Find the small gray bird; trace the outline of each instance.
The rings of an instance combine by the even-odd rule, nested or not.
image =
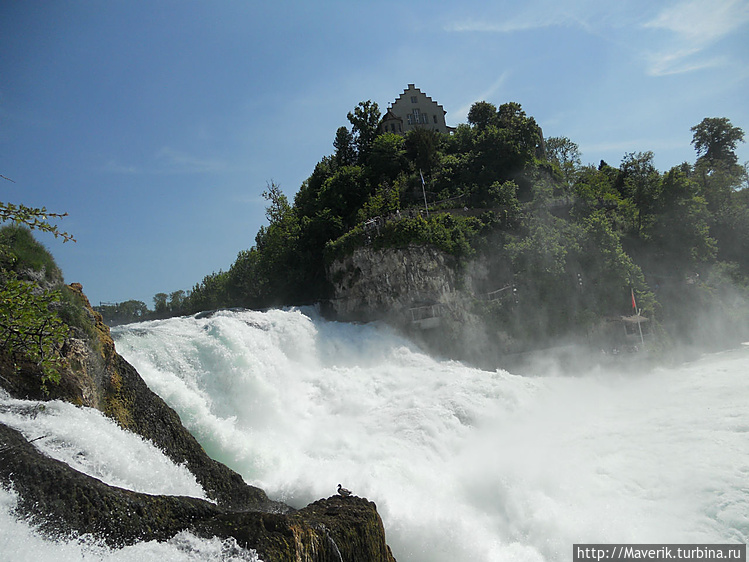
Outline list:
[[[350,490],[347,489],[342,487],[340,483],[338,485],[338,492],[341,496],[346,497],[350,496],[352,494]]]

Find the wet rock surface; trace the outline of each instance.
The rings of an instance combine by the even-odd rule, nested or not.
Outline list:
[[[138,493],[108,485],[95,478],[82,474],[62,462],[46,456],[16,430],[0,423],[0,484],[16,491],[18,496],[17,515],[28,519],[49,537],[93,534],[111,546],[118,547],[149,540],[167,540],[185,529],[203,537],[234,538],[241,547],[255,549],[264,561],[349,561],[395,562],[385,540],[385,533],[374,503],[355,497],[320,500],[298,511],[287,508],[286,514],[257,511],[236,511],[196,498]]]

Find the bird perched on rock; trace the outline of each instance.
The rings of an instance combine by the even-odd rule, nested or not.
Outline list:
[[[350,490],[347,489],[342,487],[340,483],[338,485],[338,494],[339,494],[344,497],[348,497],[352,494]]]

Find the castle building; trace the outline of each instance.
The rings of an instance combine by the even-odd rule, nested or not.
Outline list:
[[[403,135],[412,130],[419,128],[434,130],[443,133],[451,133],[454,129],[446,125],[445,117],[446,113],[442,106],[421,91],[412,84],[408,84],[408,88],[389,106],[381,122],[380,127],[381,133],[390,132]]]

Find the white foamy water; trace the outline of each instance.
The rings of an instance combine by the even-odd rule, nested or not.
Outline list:
[[[188,496],[207,499],[204,491],[186,467],[176,465],[159,449],[136,434],[124,430],[96,409],[78,407],[61,401],[37,402],[10,399],[7,394],[0,394],[0,422],[19,430],[28,439],[34,439],[34,445],[48,456],[64,462],[79,471],[111,485],[143,493]]]
[[[40,402],[10,399],[6,393],[0,393],[0,422],[19,430],[42,452],[108,484],[143,493],[189,496],[206,499],[205,492],[185,466],[176,465],[151,443],[132,433],[125,431],[96,410],[76,407],[60,401]],[[240,548],[234,540],[200,539],[187,532],[182,532],[166,543],[150,541],[119,549],[112,549],[90,536],[59,538],[52,540],[41,535],[27,522],[17,518],[15,512],[17,497],[14,491],[0,488],[0,560],[11,562],[47,562],[72,561],[141,562],[145,560],[158,560],[165,562],[213,561],[218,562],[257,562],[256,552]]]
[[[273,310],[266,312],[221,312],[208,319],[183,318],[119,327],[114,332],[118,351],[136,367],[147,383],[173,407],[211,455],[240,472],[246,480],[265,489],[271,497],[299,506],[334,493],[338,482],[377,503],[390,544],[398,561],[569,560],[573,543],[716,543],[749,541],[749,407],[749,348],[714,355],[681,367],[633,375],[609,372],[529,378],[469,368],[458,363],[433,360],[383,326],[325,322],[310,312]]]

